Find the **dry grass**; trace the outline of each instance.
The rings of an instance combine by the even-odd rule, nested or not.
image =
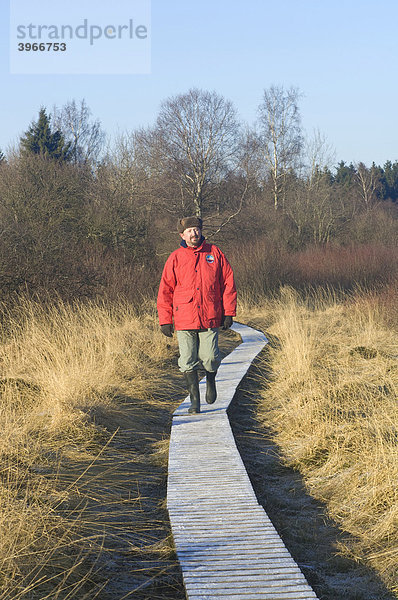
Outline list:
[[[273,338],[271,353],[272,378],[265,385],[258,407],[259,417],[267,427],[271,427],[287,463],[300,471],[311,494],[326,503],[331,516],[348,535],[339,551],[376,569],[392,591],[398,596],[398,407],[397,403],[398,367],[396,288],[382,294],[360,294],[343,302],[326,293],[302,300],[291,288],[285,288],[279,297],[245,313],[255,322],[264,322]]]
[[[103,527],[89,522],[93,515],[87,513],[86,506],[92,500],[83,489],[95,464],[101,461],[104,449],[112,436],[103,425],[105,414],[114,415],[115,430],[123,417],[118,404],[121,397],[138,399],[136,407],[125,419],[130,419],[134,430],[145,432],[151,427],[150,403],[157,403],[152,394],[162,381],[159,366],[175,352],[160,334],[152,307],[138,315],[126,304],[120,303],[109,307],[97,303],[68,306],[61,303],[48,308],[25,300],[13,314],[4,312],[0,351],[0,419],[2,434],[0,443],[0,599],[60,599],[101,597],[101,578],[96,576],[95,557],[100,555],[103,544]],[[98,494],[94,500],[103,500],[104,490],[94,482],[88,489]],[[117,482],[114,476],[114,497],[118,496]]]
[[[89,599],[122,597],[119,580],[105,590],[107,575],[117,572],[117,580],[126,575],[125,597],[136,587],[135,598],[178,598],[184,596],[175,579],[171,547],[160,506],[165,478],[167,447],[165,425],[174,406],[164,399],[173,395],[173,389],[165,389],[165,368],[171,369],[176,345],[160,335],[152,305],[144,306],[138,315],[128,304],[83,303],[72,307],[61,303],[48,308],[26,301],[14,313],[3,313],[0,346],[0,460],[0,600]],[[263,422],[272,427],[287,463],[301,471],[312,494],[328,503],[330,514],[349,535],[340,551],[374,566],[397,594],[397,485],[398,473],[396,305],[394,290],[377,295],[362,294],[342,302],[327,294],[304,300],[288,288],[279,297],[254,308],[241,296],[242,320],[260,324],[272,334],[274,343],[271,352],[273,379],[265,384],[258,412]],[[163,571],[171,583],[168,593],[155,582]],[[128,551],[121,551],[121,536],[127,536]],[[126,561],[135,562],[135,571],[126,572]],[[114,529],[110,539],[105,532]]]

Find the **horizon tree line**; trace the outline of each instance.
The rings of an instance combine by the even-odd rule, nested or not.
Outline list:
[[[394,245],[397,236],[398,161],[388,161],[382,166],[340,162],[334,167],[333,153],[326,139],[317,131],[309,138],[303,131],[299,109],[300,91],[294,87],[272,86],[264,92],[258,111],[258,120],[250,127],[242,124],[232,103],[218,93],[194,88],[163,100],[153,125],[122,134],[109,143],[98,119],[94,119],[85,101],[71,101],[49,113],[45,107],[40,108],[38,119],[32,122],[20,139],[19,147],[5,156],[0,150],[0,292],[8,293],[21,288],[71,290],[66,295],[90,296],[94,290],[108,289],[121,290],[140,278],[144,283],[149,269],[154,273],[175,243],[176,221],[181,214],[195,214],[204,220],[207,237],[228,246],[237,241],[250,246],[265,239],[274,253],[281,247],[293,253],[312,245],[376,243]]]

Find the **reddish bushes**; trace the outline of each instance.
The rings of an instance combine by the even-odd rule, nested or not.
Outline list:
[[[322,247],[314,247],[289,255],[290,269],[290,283],[296,287],[326,285],[348,289],[356,285],[369,286],[388,283],[398,276],[398,248],[375,244],[344,247],[330,245]]]
[[[287,255],[286,251],[264,240],[260,240],[253,243],[240,244],[233,249],[228,251],[227,255],[234,270],[239,292],[247,293],[254,299],[258,299],[279,286],[286,276]]]
[[[256,298],[283,285],[290,285],[298,289],[322,286],[349,290],[358,286],[369,287],[385,285],[395,280],[398,275],[398,248],[379,244],[348,246],[339,246],[331,245],[310,247],[304,250],[292,253],[265,242],[255,242],[230,252],[229,257],[235,271],[240,290],[246,291]]]

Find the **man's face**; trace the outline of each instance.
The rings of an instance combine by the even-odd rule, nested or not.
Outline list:
[[[201,229],[197,227],[191,227],[193,228],[189,228],[185,229],[183,233],[180,233],[181,238],[186,242],[187,246],[191,247],[195,247],[199,246],[200,241],[201,237]]]

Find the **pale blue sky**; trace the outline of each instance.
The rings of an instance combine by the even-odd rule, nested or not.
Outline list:
[[[397,78],[397,46],[398,0],[272,0],[248,0],[241,2],[230,0],[152,0],[151,22],[152,56],[151,74],[144,75],[10,75],[9,70],[9,0],[0,0],[0,78],[1,84],[0,107],[1,115],[0,148],[5,149],[24,132],[43,104],[51,110],[54,104],[60,106],[69,100],[84,98],[109,135],[154,123],[161,100],[194,87],[217,91],[234,103],[242,120],[249,123],[254,121],[263,90],[273,84],[298,87],[304,95],[300,105],[303,125],[307,132],[318,128],[336,150],[336,160],[372,162],[379,164],[398,159]],[[85,0],[68,0],[67,5],[84,6]]]

